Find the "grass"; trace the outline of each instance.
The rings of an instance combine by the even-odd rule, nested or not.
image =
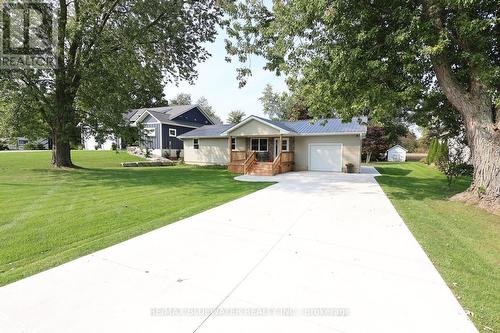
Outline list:
[[[180,166],[163,168],[121,168],[118,163],[125,161],[136,161],[140,159],[124,153],[88,151],[73,151],[73,162],[82,168],[71,170],[56,170],[49,166],[50,152],[16,153],[0,153],[0,286],[28,276],[187,217],[266,187],[270,183],[250,183],[238,182],[224,169]]]
[[[447,200],[451,195],[464,191],[469,185],[471,180],[467,177],[460,178],[449,189],[445,177],[437,170],[423,163],[379,163],[374,165],[382,175],[376,178],[409,228],[419,242],[463,307],[471,313],[470,317],[481,332],[500,332],[500,218],[475,207]]]

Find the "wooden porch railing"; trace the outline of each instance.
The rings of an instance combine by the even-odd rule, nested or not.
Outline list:
[[[248,158],[249,154],[249,152],[245,151],[232,151],[231,154],[231,161],[244,161]]]
[[[243,167],[243,173],[246,174],[252,168],[255,163],[256,165],[256,153],[255,151],[251,151],[250,155],[248,157],[245,161]]]
[[[272,174],[273,176],[277,174],[281,173],[281,162],[282,152],[280,152],[276,157],[273,162],[272,167]]]

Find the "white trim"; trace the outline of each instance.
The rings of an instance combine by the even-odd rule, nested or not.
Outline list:
[[[274,128],[280,131],[281,134],[289,134],[290,132],[280,127],[270,123],[257,117],[252,115],[248,117],[244,120],[228,129],[220,134],[222,136],[227,136],[229,132],[231,132],[236,129],[251,121],[251,120],[255,120],[270,127]]]
[[[409,151],[400,145],[398,144],[396,145],[395,145],[390,148],[385,152],[387,152],[393,149],[398,147],[402,149],[406,152]]]
[[[160,122],[160,127],[159,125],[160,131],[160,149],[161,153],[160,156],[164,156],[162,155],[163,151],[162,153],[163,147],[163,127],[161,123]]]
[[[286,150],[284,150],[281,148],[280,147],[280,151],[285,152],[289,152],[290,146],[290,138],[286,137],[288,138],[282,138],[282,142],[284,143],[284,142],[288,143],[286,145]],[[274,138],[275,152],[274,150],[275,157],[277,152],[276,149],[278,147],[279,143],[279,138]]]
[[[308,156],[308,170],[312,171],[311,170],[311,147],[314,146],[340,146],[340,156],[341,160],[340,167],[340,171],[338,172],[342,172],[343,170],[344,163],[343,158],[343,144],[341,143],[328,143],[314,142],[316,143],[312,143],[308,144],[307,154]],[[333,171],[336,172],[338,171]]]
[[[169,133],[169,137],[177,137],[177,132],[175,128],[170,128],[168,129]],[[174,131],[174,134],[171,134],[171,131]]]
[[[250,138],[250,150],[252,150],[253,152],[252,145],[252,140],[258,140],[258,150],[254,150],[257,152],[269,152],[269,138],[265,137],[257,137],[253,138]],[[266,150],[260,150],[260,140],[264,140],[265,139],[266,141]]]

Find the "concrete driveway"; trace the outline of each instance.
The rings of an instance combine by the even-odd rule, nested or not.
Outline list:
[[[307,173],[288,173],[274,178],[278,184],[197,215],[1,288],[0,293],[0,332],[371,332],[397,332],[440,333],[477,332],[450,291],[376,182],[373,174],[359,174]]]

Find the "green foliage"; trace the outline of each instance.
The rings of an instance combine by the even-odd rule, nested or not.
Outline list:
[[[446,164],[449,160],[449,149],[446,141],[442,143],[438,143],[436,153],[434,157],[434,161],[438,167],[441,165]]]
[[[434,163],[437,152],[439,148],[439,142],[437,138],[433,138],[435,139],[432,139],[430,144],[426,162],[430,165],[430,164]]]
[[[243,111],[239,110],[232,110],[228,115],[228,120],[227,118],[228,123],[232,124],[236,124],[240,122],[244,119],[246,115]]]
[[[178,93],[175,98],[170,101],[170,104],[175,105],[191,105],[192,103],[192,98],[191,94],[187,93],[181,93]]]
[[[446,67],[454,80],[470,91],[471,84],[477,80],[484,86],[488,95],[500,105],[497,86],[500,79],[498,57],[499,42],[497,10],[499,5],[494,1],[437,1],[433,2],[403,1],[312,1],[308,0],[274,1],[272,7],[260,1],[248,0],[229,4],[227,10],[232,20],[226,47],[229,54],[238,58],[245,65],[251,53],[263,56],[267,61],[266,68],[280,74],[286,74],[290,90],[294,96],[302,96],[311,116],[318,118],[330,116],[332,112],[348,121],[353,115],[368,114],[371,119],[387,124],[397,119],[409,119],[427,127],[433,124],[435,116],[439,118],[437,128],[458,129],[460,117],[443,96],[442,81],[435,81],[435,68],[446,60]],[[252,70],[244,65],[237,73],[242,85]]]
[[[44,150],[46,149],[44,145],[40,143],[35,141],[31,141],[24,145],[24,150]]]
[[[292,108],[294,103],[291,96],[284,92],[280,94],[273,91],[272,85],[267,84],[259,100],[262,104],[263,108],[263,112],[272,120],[285,120],[289,119]]]
[[[126,1],[74,1],[62,0],[53,3],[58,27],[55,32],[59,42],[54,47],[56,67],[48,69],[20,69],[0,72],[0,110],[1,128],[7,127],[17,134],[37,136],[53,136],[56,148],[60,143],[66,146],[77,124],[82,124],[97,132],[120,132],[126,125],[123,114],[128,109],[143,106],[150,106],[164,103],[164,88],[167,83],[180,80],[191,82],[197,76],[196,65],[210,56],[204,47],[205,43],[214,41],[222,16],[222,11],[215,0],[197,1],[138,0]],[[68,155],[61,163],[71,163]]]

